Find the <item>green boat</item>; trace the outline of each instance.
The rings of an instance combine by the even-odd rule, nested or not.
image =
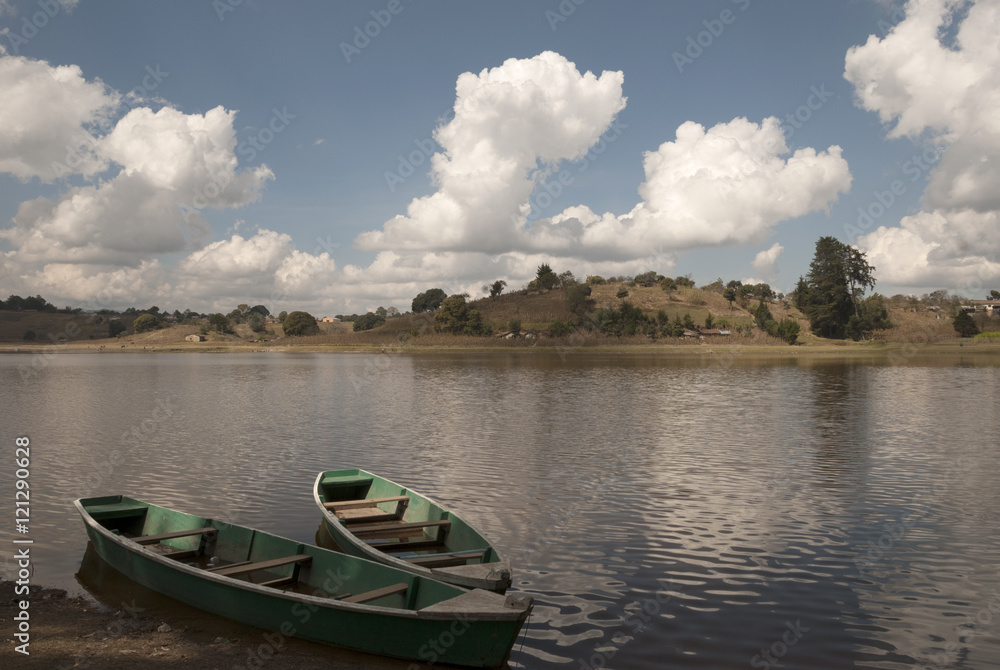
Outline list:
[[[342,551],[401,569],[414,574],[469,588],[479,588],[503,594],[511,584],[510,564],[482,533],[455,513],[429,498],[391,481],[359,469],[319,472],[314,484],[314,498],[323,515],[325,526]]]
[[[499,667],[505,662],[532,605],[530,595],[504,596],[484,590],[468,590],[387,566],[256,530],[172,510],[123,496],[109,496],[75,500],[74,504],[83,518],[90,541],[100,557],[128,578],[148,588],[208,612],[281,634],[401,659],[476,667]]]

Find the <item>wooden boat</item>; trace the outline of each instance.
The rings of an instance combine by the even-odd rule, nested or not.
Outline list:
[[[470,588],[478,588],[504,593],[511,583],[510,564],[482,533],[455,513],[432,500],[396,483],[359,469],[319,472],[314,484],[314,498],[322,513],[328,531],[343,552],[377,561],[419,575]]]
[[[76,500],[74,504],[84,520],[90,541],[101,558],[133,581],[202,610],[290,637],[295,637],[403,659],[478,667],[496,667],[504,663],[533,604],[529,595],[501,595],[483,590],[469,590],[383,565],[245,527],[183,513],[121,495]]]

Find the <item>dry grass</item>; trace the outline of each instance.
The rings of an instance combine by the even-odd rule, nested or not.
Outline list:
[[[656,345],[661,346],[719,345],[722,339],[660,338],[654,341],[644,336],[618,338],[597,333],[578,332],[558,339],[545,335],[552,320],[574,321],[561,290],[545,291],[517,291],[494,298],[483,298],[470,303],[497,334],[504,333],[511,318],[520,319],[522,331],[539,337],[510,339],[475,337],[438,332],[433,314],[412,314],[392,319],[374,330],[354,332],[352,323],[320,323],[321,333],[310,337],[284,338],[281,326],[269,323],[265,334],[256,334],[246,325],[236,325],[234,334],[209,333],[204,343],[188,343],[183,337],[200,331],[199,325],[181,325],[115,339],[106,339],[108,324],[86,314],[56,314],[41,312],[0,312],[0,340],[20,346],[27,345],[22,336],[26,330],[36,331],[35,347],[52,344],[48,334],[72,341],[76,347],[136,350],[156,349],[221,351],[257,348],[282,349],[286,347],[353,350],[415,348],[522,348],[538,346],[565,347]],[[715,324],[735,329],[754,322],[750,312],[736,304],[732,306],[718,293],[690,288],[677,289],[669,296],[657,286],[647,287],[610,284],[591,287],[596,309],[619,306],[618,290],[627,288],[629,301],[653,317],[662,309],[671,320],[688,315],[700,326],[710,313]],[[951,318],[921,309],[914,311],[894,307],[890,314],[895,328],[875,334],[871,339],[880,343],[900,343],[957,341]],[[871,344],[826,340],[813,335],[804,316],[789,304],[778,302],[768,305],[774,319],[795,318],[801,327],[797,348],[849,348]],[[749,336],[734,335],[724,340],[731,345],[773,347],[785,343],[754,328]],[[984,330],[1000,330],[1000,318],[978,317]],[[130,326],[134,317],[128,315],[121,320]]]

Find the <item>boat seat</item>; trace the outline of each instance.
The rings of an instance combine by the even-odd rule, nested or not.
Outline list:
[[[124,502],[99,505],[95,505],[86,507],[88,514],[95,520],[100,521],[104,520],[144,516],[149,507],[135,505]]]
[[[217,533],[217,529],[212,527],[204,527],[202,528],[171,532],[154,535],[139,536],[130,539],[141,545],[155,544],[165,540],[204,534],[210,536],[206,539],[211,540],[211,536]]]
[[[385,553],[402,552],[417,549],[423,549],[439,547],[445,547],[444,542],[440,540],[427,540],[396,542],[387,541],[377,538],[370,540],[365,540],[369,546]]]
[[[312,561],[312,556],[305,554],[298,554],[296,555],[256,562],[246,562],[227,565],[220,568],[213,568],[208,570],[217,574],[227,576],[234,576],[241,575],[260,570],[265,570],[290,564],[301,565],[305,565]]]
[[[353,526],[348,530],[356,536],[369,535],[387,535],[391,536],[420,530],[424,528],[439,527],[446,531],[450,528],[451,520],[436,520],[434,521],[406,522],[400,523],[387,522]]]
[[[358,604],[369,602],[387,596],[397,594],[405,594],[408,588],[407,583],[399,583],[354,595],[350,595],[338,598],[342,602]]]
[[[242,561],[206,568],[204,569],[208,572],[217,572],[226,568],[233,567],[248,565],[252,563],[252,561]]]
[[[451,567],[466,564],[467,560],[482,559],[485,553],[484,549],[477,551],[466,551],[435,554],[421,555],[410,557],[399,557],[411,564],[427,568]]]
[[[390,502],[404,502],[408,504],[410,499],[409,496],[403,495],[398,496],[393,496],[377,498],[337,501],[327,502],[323,503],[324,507],[335,511],[364,507],[374,506],[378,504]]]

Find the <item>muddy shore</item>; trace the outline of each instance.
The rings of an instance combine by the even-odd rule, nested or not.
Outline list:
[[[178,618],[124,603],[121,609],[113,610],[82,596],[70,597],[65,591],[32,585],[28,595],[15,595],[15,582],[0,580],[0,625],[3,631],[4,648],[0,654],[0,665],[7,669],[48,669],[91,668],[97,670],[131,670],[139,667],[151,670],[183,669],[216,670],[256,669],[281,670],[340,670],[370,668],[399,669],[419,666],[299,640],[271,638],[275,645],[268,644],[262,631],[221,620],[215,625],[211,619],[201,623]],[[29,603],[30,625],[29,656],[15,651],[22,643],[15,639],[16,625],[14,618],[21,610],[17,602],[26,599]]]

